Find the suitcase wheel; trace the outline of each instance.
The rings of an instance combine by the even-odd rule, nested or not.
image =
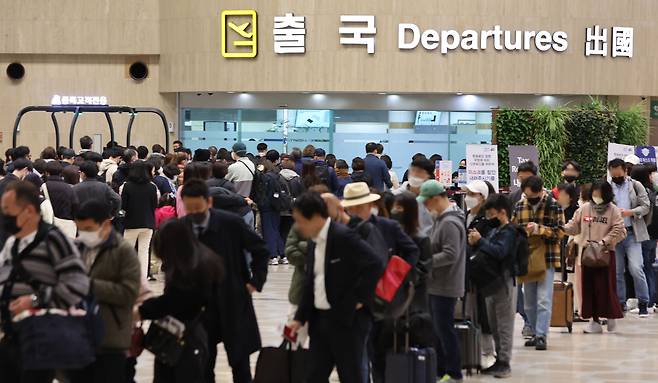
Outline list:
[[[569,325],[568,328],[568,332],[571,333],[572,333],[572,325]]]

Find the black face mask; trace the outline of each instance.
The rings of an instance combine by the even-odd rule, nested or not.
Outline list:
[[[461,165],[460,164],[459,169],[463,169],[461,170],[466,169],[466,166]]]
[[[205,221],[206,217],[206,213],[205,212],[203,213],[198,213],[188,214],[188,215],[194,224],[200,225],[201,224]]]
[[[532,205],[536,205],[540,202],[541,198],[542,197],[536,197],[532,198],[527,198],[528,202]]]
[[[563,178],[565,182],[570,183],[574,182],[576,181],[578,177],[571,175],[565,175]]]
[[[487,220],[490,227],[492,228],[496,228],[500,226],[501,224],[501,220],[500,222],[499,218],[495,217]]]
[[[21,228],[17,225],[17,216],[8,215],[3,213],[2,217],[3,221],[3,227],[4,231],[11,235],[13,235],[19,232],[20,232]]]
[[[619,177],[612,177],[612,180],[615,184],[620,185],[624,183],[626,179],[626,177],[625,176],[621,176]]]
[[[390,218],[397,221],[401,221],[403,217],[403,213],[400,212],[390,213]]]

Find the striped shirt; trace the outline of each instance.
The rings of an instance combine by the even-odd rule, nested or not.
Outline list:
[[[12,236],[7,240],[4,247],[0,253],[0,297],[8,281],[12,270],[12,248],[16,240],[20,240],[18,247],[20,262],[27,276],[22,275],[16,280],[11,293],[12,299],[20,296],[35,294],[44,301],[39,303],[44,307],[66,309],[78,303],[89,293],[89,279],[85,271],[84,266],[77,248],[73,245],[72,241],[66,237],[57,229],[42,222],[39,227],[39,232],[32,233],[20,239]]]

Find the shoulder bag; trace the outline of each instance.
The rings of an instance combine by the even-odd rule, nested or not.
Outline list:
[[[588,224],[589,228],[589,239],[584,247],[581,259],[581,265],[592,268],[599,268],[608,267],[610,263],[610,259],[611,255],[609,249],[604,245],[595,241],[591,241],[591,225],[592,209],[590,205],[590,212]]]
[[[202,308],[199,314],[187,325],[172,316],[167,316],[158,320],[152,321],[144,338],[144,348],[154,354],[157,361],[168,366],[172,367],[177,365],[181,357],[186,346],[187,336],[193,336],[196,327],[200,324],[200,320],[206,308]]]

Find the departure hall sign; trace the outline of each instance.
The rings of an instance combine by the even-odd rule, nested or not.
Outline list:
[[[457,51],[533,51],[563,53],[569,48],[569,37],[566,31],[530,30],[506,30],[497,25],[485,30],[466,29],[461,31],[449,29],[423,29],[414,23],[399,23],[397,34],[397,46],[399,50],[405,51],[423,48],[428,51],[437,51],[444,55]],[[258,18],[255,10],[224,10],[221,15],[221,28],[222,56],[226,58],[255,58],[258,51]],[[595,25],[585,28],[584,50],[585,56],[620,57],[632,58],[634,45],[634,28],[615,26],[609,28]],[[278,54],[302,54],[306,52],[306,17],[286,13],[275,17],[272,31],[274,43],[274,52]],[[338,36],[341,45],[354,45],[363,46],[368,54],[375,54],[375,46],[377,30],[374,15],[341,15]]]

